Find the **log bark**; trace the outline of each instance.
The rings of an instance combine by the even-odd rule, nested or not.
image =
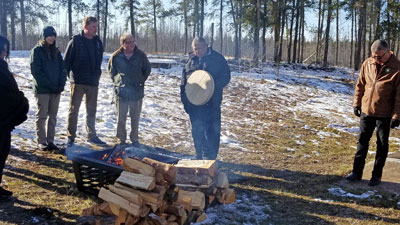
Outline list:
[[[121,197],[104,188],[101,188],[99,193],[98,197],[108,202],[110,202],[120,206],[122,208],[126,210],[131,214],[135,216],[139,216],[141,211],[140,206],[136,205]]]
[[[177,170],[177,169],[174,165],[160,162],[149,158],[143,158],[142,161],[152,166],[156,169],[156,172],[161,173],[163,174],[165,179],[171,184],[174,184],[176,180]]]

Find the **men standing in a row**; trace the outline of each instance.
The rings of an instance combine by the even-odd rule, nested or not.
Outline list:
[[[76,135],[79,110],[83,96],[85,96],[86,112],[87,112],[86,119],[87,140],[91,143],[101,145],[106,143],[98,138],[95,128],[99,80],[101,75],[101,65],[103,58],[103,46],[100,38],[96,35],[97,31],[97,19],[93,17],[89,16],[84,18],[83,23],[83,31],[79,34],[74,36],[69,42],[65,54],[65,66],[69,77],[71,81],[71,97],[67,126],[68,131],[67,134],[68,138],[67,147],[71,147],[74,143]]]
[[[399,126],[400,122],[400,62],[389,48],[387,42],[383,40],[376,40],[371,47],[372,57],[366,59],[362,65],[355,89],[353,106],[355,115],[360,117],[360,133],[358,138],[357,149],[354,159],[353,169],[351,174],[346,179],[352,181],[361,180],[365,163],[366,156],[368,152],[369,142],[376,127],[377,129],[376,133],[377,139],[377,149],[372,176],[368,184],[370,186],[375,186],[380,184],[384,165],[388,154],[389,146],[389,137],[390,129]]]
[[[221,121],[221,107],[220,107],[223,97],[223,89],[229,82],[231,77],[230,70],[224,56],[215,51],[210,48],[204,38],[196,37],[192,43],[193,52],[184,68],[183,73],[181,87],[181,99],[185,110],[189,115],[192,128],[192,134],[196,151],[196,159],[206,159],[215,160],[218,154],[220,141]],[[215,86],[213,95],[208,102],[202,105],[193,105],[188,99],[185,92],[185,86],[190,75],[197,70],[205,70],[212,76]]]

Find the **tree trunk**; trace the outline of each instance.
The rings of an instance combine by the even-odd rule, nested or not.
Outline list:
[[[204,33],[203,34],[204,28],[204,9],[205,11],[204,6],[204,1],[206,0],[200,0],[201,4],[201,8],[200,23],[200,37],[203,37]]]
[[[69,25],[68,30],[69,37],[72,37],[73,36],[72,29],[72,0],[68,0],[68,27]]]
[[[16,39],[15,22],[16,17],[15,8],[15,4],[14,0],[13,0],[11,1],[10,2],[10,16],[11,40],[11,48],[12,50],[16,50]]]
[[[101,0],[97,0],[96,9],[96,14],[98,15],[96,15],[98,22],[98,33],[99,37],[101,36],[100,33],[101,30],[100,25],[101,25],[100,22],[100,13],[101,15],[100,8]]]
[[[354,30],[355,22],[354,24],[355,17],[354,15],[355,9],[352,8],[351,15],[351,33],[350,50],[350,60],[349,65],[350,69],[352,67],[353,53],[353,45],[354,47],[353,38]]]
[[[0,35],[7,38],[7,13],[8,15],[7,8],[7,2],[5,0],[1,0],[0,3],[1,4],[0,7],[0,24],[1,28]]]
[[[254,47],[253,45],[254,50],[253,59],[253,63],[255,66],[258,65],[259,55],[259,38],[260,22],[260,18],[261,0],[255,0],[256,8],[256,20],[254,34]]]
[[[295,4],[295,0],[292,0],[292,4],[291,17],[290,27],[289,34],[289,43],[287,49],[287,62],[290,63],[291,61],[291,53],[292,37],[293,30],[294,16]]]
[[[299,1],[301,0],[296,0],[296,19],[295,32],[293,44],[293,54],[292,63],[296,63],[297,55],[297,51],[298,45],[297,47],[298,38],[299,22]]]
[[[328,57],[329,39],[330,30],[331,16],[332,12],[331,5],[332,0],[328,0],[328,2],[327,7],[328,5],[327,21],[325,35],[325,48],[324,55],[323,66],[326,67],[328,66]]]
[[[339,47],[339,0],[337,0],[336,13],[336,47],[335,62],[335,66],[339,65],[338,64]]]
[[[320,47],[319,49],[320,44],[319,44],[321,40],[322,26],[321,22],[322,22],[323,13],[322,6],[322,0],[319,0],[318,9],[318,19],[317,36],[316,51],[316,55],[315,60],[318,64],[319,62],[319,57]]]
[[[184,31],[185,41],[184,54],[186,55],[188,52],[188,25],[189,27],[188,14],[187,8],[188,10],[188,0],[184,0],[183,3],[183,8],[184,24]]]
[[[362,43],[363,35],[364,31],[363,30],[365,21],[364,23],[364,19],[365,17],[364,14],[364,10],[361,8],[365,7],[364,2],[365,1],[362,1],[362,5],[360,9],[358,25],[358,30],[356,47],[354,57],[354,69],[357,70],[359,69],[361,61],[361,57]]]
[[[223,0],[220,0],[220,25],[219,29],[220,33],[220,53],[223,54]]]
[[[22,49],[25,50],[27,49],[26,42],[26,20],[25,11],[24,0],[20,0],[20,13],[21,25],[22,41]]]
[[[262,40],[262,62],[266,62],[266,51],[267,47],[266,44],[266,40],[267,22],[267,0],[264,0],[264,8],[263,23]]]
[[[381,34],[380,17],[381,7],[382,5],[381,0],[375,0],[375,6],[376,14],[375,12],[376,18],[375,30],[374,35],[374,40],[377,40],[381,38]]]
[[[107,25],[108,21],[107,22],[108,18],[108,0],[105,0],[105,4],[104,19],[103,37],[103,43],[104,49],[106,48],[107,44],[107,29],[108,23]]]
[[[156,54],[158,51],[157,34],[157,25],[156,8],[156,0],[153,0],[153,21],[154,37],[155,45],[154,50]]]
[[[300,63],[303,63],[304,50],[305,38],[304,32],[305,30],[305,15],[304,10],[305,12],[304,7],[304,0],[302,0],[301,11],[301,29],[302,27],[301,32],[301,50],[300,59]]]
[[[136,40],[136,34],[135,25],[134,10],[134,6],[133,4],[134,0],[129,0],[129,5],[130,19],[130,23],[131,33],[135,40]]]
[[[238,38],[239,36],[238,42],[239,58],[240,60],[241,56],[241,47],[242,41],[241,43],[242,37],[242,21],[241,21],[243,17],[243,10],[244,12],[243,7],[243,1],[239,1],[239,11],[240,13],[238,15],[239,33]]]
[[[195,0],[194,3],[193,12],[194,10],[193,14],[194,13],[193,17],[194,21],[193,30],[193,39],[195,36],[199,36],[199,13],[198,15],[199,9],[199,3],[198,1],[200,0]]]
[[[280,14],[278,18],[279,21],[281,17],[282,18],[281,25],[281,32],[280,36],[279,51],[278,55],[279,63],[282,59],[283,43],[283,37],[285,29],[284,29],[286,21],[286,0],[283,0],[283,2],[279,1],[277,2],[283,3],[283,5],[278,7],[279,12]]]
[[[280,59],[279,58],[279,47],[280,43],[278,42],[282,41],[280,39],[280,22],[281,12],[280,1],[278,1],[273,3],[274,9],[274,11],[273,9],[275,23],[274,24],[274,54],[273,58],[274,62],[279,63]]]

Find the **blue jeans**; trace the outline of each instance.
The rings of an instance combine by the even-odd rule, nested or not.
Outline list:
[[[192,128],[192,135],[196,151],[196,159],[203,159],[203,157],[212,160],[216,159],[218,154],[220,141],[221,121],[221,112],[219,107],[215,111],[208,115],[196,116],[196,114],[189,114]]]

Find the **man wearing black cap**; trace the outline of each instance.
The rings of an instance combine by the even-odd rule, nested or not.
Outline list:
[[[36,132],[38,148],[41,150],[58,150],[58,147],[54,143],[55,130],[58,110],[60,99],[60,94],[64,89],[66,81],[66,73],[63,64],[63,60],[60,52],[56,46],[56,32],[54,28],[50,26],[48,26],[43,29],[43,38],[32,50],[30,60],[31,72],[33,76],[33,89],[36,99],[37,106],[36,119]]]
[[[75,142],[79,109],[84,95],[85,97],[86,111],[87,113],[86,120],[87,140],[91,143],[99,145],[103,145],[106,143],[99,139],[96,133],[95,126],[99,80],[101,75],[101,65],[103,57],[103,46],[100,38],[96,35],[97,31],[97,19],[93,17],[89,16],[84,18],[83,23],[83,31],[79,34],[75,35],[69,42],[66,50],[64,59],[67,72],[71,82],[71,96],[68,120],[68,130],[67,134],[68,138],[67,147],[71,147]]]

